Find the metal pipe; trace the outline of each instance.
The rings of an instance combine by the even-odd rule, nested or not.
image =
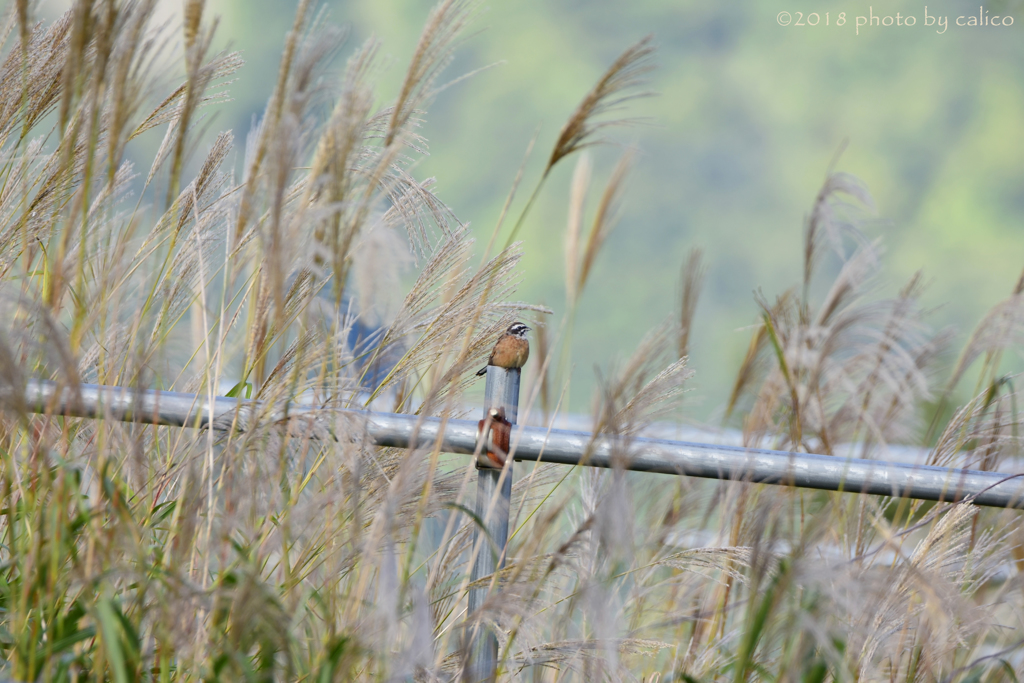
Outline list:
[[[808,454],[640,438],[624,439],[579,432],[520,426],[513,434],[514,460],[608,467],[618,465],[631,470],[821,489],[953,502],[970,497],[975,505],[1024,509],[1024,475],[1019,475]],[[170,392],[141,391],[81,384],[77,400],[68,388],[59,394],[53,382],[33,381],[26,388],[24,406],[30,411],[98,418],[108,418],[156,424],[230,429],[237,411],[244,419],[261,408],[257,402],[217,396],[211,406],[203,397]],[[417,446],[435,443],[441,429],[441,419],[410,415],[353,411],[332,411],[349,415],[376,445],[407,447],[414,438]],[[477,422],[448,419],[441,442],[444,452],[473,453],[477,442]],[[287,409],[270,415],[270,419],[299,416],[315,409],[308,406],[291,404]]]
[[[479,462],[489,460],[485,457],[478,459],[478,482],[475,512],[484,529],[474,528],[474,545],[475,559],[471,572],[471,582],[475,583],[494,574],[504,566],[509,523],[513,460],[508,457],[503,468],[481,467]],[[468,614],[478,616],[470,627],[471,633],[466,680],[472,683],[495,680],[497,663],[498,645],[496,634],[479,618],[480,612],[491,592],[490,585],[479,585],[469,591]],[[484,405],[485,424],[492,408],[501,409],[505,420],[514,425],[517,419],[521,373],[520,369],[508,369],[487,365]]]

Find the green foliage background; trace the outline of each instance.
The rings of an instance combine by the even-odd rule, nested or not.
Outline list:
[[[959,328],[958,348],[983,311],[1009,294],[1024,265],[1024,4],[1018,0],[987,3],[984,12],[1014,17],[1012,27],[966,28],[952,25],[958,15],[978,14],[978,1],[927,4],[929,14],[950,17],[945,34],[923,25],[925,3],[807,0],[752,2],[517,0],[482,4],[475,25],[480,31],[468,39],[448,72],[452,77],[495,64],[440,94],[423,126],[432,155],[418,170],[419,177],[438,177],[438,193],[486,242],[530,140],[540,125],[537,151],[527,169],[525,196],[560,126],[592,83],[625,46],[652,32],[660,49],[650,88],[660,95],[631,105],[629,113],[650,118],[650,124],[615,133],[618,144],[636,143],[642,150],[627,191],[620,224],[599,261],[580,310],[575,337],[572,409],[586,408],[596,364],[629,352],[646,330],[676,310],[680,267],[691,247],[703,246],[710,275],[695,320],[691,418],[708,418],[721,406],[750,337],[742,328],[757,319],[751,291],[761,287],[769,298],[797,282],[803,221],[833,156],[849,140],[837,167],[861,178],[877,199],[877,219],[865,231],[885,240],[884,288],[894,290],[920,268],[931,283],[924,300],[937,307],[931,323]],[[233,99],[210,128],[246,131],[270,92],[296,3],[279,0],[214,0],[208,10],[223,17],[217,34],[224,45],[243,50],[247,65],[231,88]],[[526,245],[522,299],[563,311],[562,261],[570,165],[559,169],[521,233]],[[393,97],[431,3],[409,0],[326,2],[330,21],[351,27],[350,49],[375,34],[393,67],[380,75],[382,95]],[[847,16],[846,26],[779,26],[775,15],[784,11]],[[870,9],[878,15],[915,15],[917,26],[855,28],[856,18]],[[616,149],[597,150],[594,196],[610,171]],[[61,4],[53,1],[43,9],[54,14]],[[180,9],[168,3],[169,17]]]

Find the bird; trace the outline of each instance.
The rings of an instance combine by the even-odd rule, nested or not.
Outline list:
[[[529,343],[525,335],[531,328],[520,322],[512,323],[497,341],[488,360],[488,366],[495,366],[508,369],[517,368],[522,368],[528,359],[529,355]],[[476,373],[478,377],[486,374],[487,365]]]
[[[512,423],[506,419],[504,407],[491,407],[488,412],[488,416],[478,422],[478,438],[482,438],[485,428],[488,431],[477,460],[477,468],[504,468],[510,446]]]

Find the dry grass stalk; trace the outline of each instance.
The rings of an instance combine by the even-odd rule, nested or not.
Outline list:
[[[606,128],[634,123],[636,119],[595,120],[601,115],[621,108],[630,101],[648,94],[628,91],[644,83],[644,76],[653,69],[651,61],[654,51],[652,37],[648,36],[632,46],[619,56],[583,99],[561,130],[541,177],[523,208],[507,239],[506,247],[514,241],[551,171],[561,160],[582,149],[603,142],[596,134]]]
[[[702,250],[695,248],[690,253],[682,269],[680,300],[679,334],[678,345],[678,357],[681,359],[689,355],[689,348],[691,331],[699,297],[706,275],[706,268],[702,262]]]
[[[390,117],[384,139],[385,146],[390,146],[397,136],[404,134],[414,113],[433,96],[432,87],[443,70],[449,64],[459,36],[465,27],[473,9],[473,3],[462,0],[444,0],[431,11],[413,55],[398,97],[391,110]]]
[[[579,277],[579,245],[584,215],[586,198],[589,187],[592,167],[589,155],[585,153],[580,155],[572,179],[570,193],[565,245],[565,267],[566,301],[571,306],[577,301],[577,284]]]
[[[625,180],[632,163],[633,155],[632,151],[628,151],[619,160],[601,196],[580,262],[577,268],[579,274],[573,292],[577,293],[583,290],[598,253],[617,222],[619,203]]]
[[[600,142],[595,134],[608,127],[629,123],[628,119],[597,121],[596,117],[619,109],[626,103],[645,94],[626,92],[643,84],[644,78],[653,68],[651,61],[654,51],[652,36],[647,36],[629,48],[620,55],[585,96],[561,130],[545,168],[545,176],[562,159],[582,149]]]

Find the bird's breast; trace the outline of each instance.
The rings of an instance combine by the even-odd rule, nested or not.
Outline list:
[[[529,356],[529,343],[526,339],[510,336],[504,338],[499,341],[494,350],[491,364],[501,367],[508,368],[521,368],[526,362]]]

